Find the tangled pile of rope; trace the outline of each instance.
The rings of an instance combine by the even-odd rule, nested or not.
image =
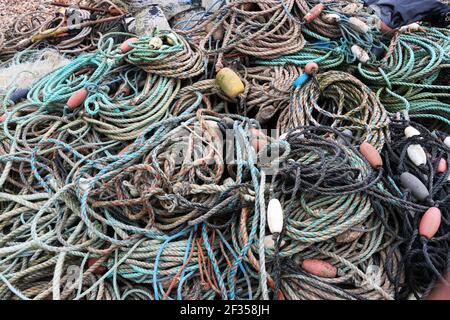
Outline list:
[[[57,2],[53,3],[55,9],[53,16],[49,16],[47,12],[36,11],[25,13],[15,19],[10,29],[0,33],[0,61],[7,61],[17,53],[27,49],[32,49],[48,47],[52,47],[65,54],[73,55],[96,50],[100,34],[111,32],[120,32],[127,31],[127,24],[124,18],[126,12],[124,8],[109,0],[103,0],[97,2],[91,6],[77,6],[61,5]]]
[[[66,43],[58,41],[56,47],[71,60],[27,85],[15,81],[0,93],[0,299],[55,300],[293,299],[425,299],[447,272],[450,254],[450,141],[448,126],[448,85],[449,31],[427,26],[386,32],[372,12],[359,1],[271,0],[216,1],[207,8],[196,7],[173,17],[171,31],[157,27],[142,34],[132,34],[125,28],[86,26]],[[125,10],[127,6],[105,1],[95,8]],[[13,59],[17,61],[39,47],[15,48],[8,53],[27,49]],[[62,20],[45,26],[59,30]]]

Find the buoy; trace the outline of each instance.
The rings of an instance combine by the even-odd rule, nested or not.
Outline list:
[[[440,226],[441,222],[441,210],[435,207],[431,207],[426,211],[421,220],[419,226],[419,234],[429,239],[433,238],[434,236],[437,232]]]
[[[216,77],[216,81],[218,85],[227,96],[231,98],[235,98],[239,95],[243,93],[245,89],[244,84],[240,78],[239,75],[229,68],[223,68],[217,73]]]
[[[348,22],[353,29],[358,32],[364,34],[368,32],[369,28],[369,27],[366,23],[359,19],[355,17],[350,17],[352,18],[349,18]]]
[[[252,146],[256,152],[259,152],[261,150],[268,144],[267,137],[264,133],[259,130],[255,128],[251,128],[250,130],[251,136],[251,140]]]
[[[29,90],[29,88],[18,88],[11,94],[10,99],[15,104],[26,98],[28,94]]]
[[[268,235],[264,237],[264,247],[267,249],[275,249],[275,242],[272,235]],[[283,240],[282,239],[280,246],[281,247],[283,247],[285,245],[285,241]]]
[[[166,35],[165,34],[165,39],[168,45],[169,44],[170,46],[174,46],[178,41],[178,40],[175,34],[171,33],[170,33]],[[161,44],[162,46],[162,41]]]
[[[411,23],[411,24],[404,26],[403,26],[399,28],[399,32],[403,33],[410,32],[410,33],[415,32],[420,32],[424,31],[423,27],[420,24],[416,23]]]
[[[447,161],[443,158],[442,157],[439,161],[436,171],[438,173],[444,173],[446,172],[448,167],[447,165]]]
[[[107,268],[103,266],[99,265],[93,272],[94,274],[103,275],[107,272]],[[89,268],[97,262],[99,260],[96,258],[89,258],[87,262],[88,268]]]
[[[370,59],[369,54],[359,46],[358,45],[354,45],[351,47],[351,51],[360,62],[365,63],[369,61]]]
[[[401,184],[402,184],[404,188],[408,189],[417,200],[422,201],[426,199],[429,196],[429,192],[425,185],[415,176],[408,172],[405,172],[401,174],[400,178]]]
[[[307,272],[317,276],[319,277],[328,278],[335,278],[337,275],[337,268],[331,264],[325,261],[317,259],[305,259],[302,264],[302,269],[303,269]]]
[[[343,137],[339,136],[338,136],[336,140],[338,144],[344,145],[352,141],[353,135],[352,131],[348,129],[344,129],[342,132]]]
[[[427,159],[426,154],[424,150],[421,145],[415,144],[414,145],[410,145],[407,149],[407,153],[409,158],[416,166],[420,166],[426,164]]]
[[[153,49],[159,49],[163,46],[163,42],[161,38],[159,37],[154,37],[150,39],[149,44]]]
[[[88,90],[84,88],[83,88],[74,93],[69,99],[66,104],[69,109],[73,111],[75,109],[83,104],[83,103],[86,99],[88,95]]]
[[[363,142],[360,146],[360,149],[359,147],[361,153],[369,163],[372,167],[376,169],[382,167],[383,163],[380,153],[376,150],[377,149],[367,142]]]
[[[303,18],[303,19],[306,23],[310,23],[316,19],[321,13],[325,8],[324,4],[318,3],[320,4],[315,5]]]
[[[315,62],[308,62],[305,67],[305,72],[310,75],[314,74],[318,72],[319,68],[318,64]]]
[[[405,128],[404,132],[406,137],[409,138],[413,137],[414,136],[419,136],[421,134],[418,130],[411,126],[409,126]]]
[[[120,49],[122,53],[126,53],[132,50],[133,49],[130,45],[130,44],[139,40],[140,39],[133,37],[135,38],[132,38],[128,39],[121,44]]]
[[[281,233],[283,226],[283,212],[281,204],[279,200],[277,199],[271,199],[269,202],[267,212],[267,221],[269,228],[269,229],[272,234],[277,233]]]
[[[87,191],[88,187],[88,179],[82,178],[80,178],[80,182],[79,187],[81,192],[84,193]]]
[[[309,75],[307,73],[303,73],[294,81],[293,86],[297,88],[297,87],[301,87],[309,78]]]
[[[444,144],[449,148],[450,148],[450,135],[448,138],[447,136],[444,140]]]
[[[322,16],[322,19],[326,22],[331,24],[334,23],[338,23],[341,19],[339,15],[337,14],[331,13],[333,14],[326,14]]]
[[[417,166],[423,165],[426,164],[426,154],[424,150],[420,145],[416,144],[408,146],[407,151],[408,156],[411,161]],[[418,130],[411,126],[409,126],[405,128],[404,132],[406,137],[409,138],[416,136],[420,136],[421,133]]]

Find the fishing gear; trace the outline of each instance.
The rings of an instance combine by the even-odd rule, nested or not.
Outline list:
[[[207,7],[183,4],[179,6],[133,1],[104,1],[75,9],[68,7],[59,13],[38,11],[18,19],[13,29],[0,34],[2,68],[22,65],[24,69],[0,89],[0,299],[45,300],[300,300],[304,299],[377,300],[425,299],[448,272],[449,234],[450,135],[448,128],[448,31],[424,23],[388,30],[361,1],[271,0],[209,1]],[[61,65],[35,72],[23,81],[28,64],[52,53],[61,58]]]

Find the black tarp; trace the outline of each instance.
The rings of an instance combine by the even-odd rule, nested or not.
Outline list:
[[[448,26],[450,21],[449,5],[442,0],[363,0],[367,5],[374,9],[376,13],[383,21],[387,25],[392,28],[397,28],[418,21],[427,21],[437,26]]]

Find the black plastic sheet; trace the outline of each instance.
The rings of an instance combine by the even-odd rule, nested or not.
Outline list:
[[[426,21],[430,22],[434,25],[444,27],[449,25],[450,21],[450,7],[444,0],[363,0],[367,5],[373,8],[378,16],[391,28],[397,28],[418,21]]]

